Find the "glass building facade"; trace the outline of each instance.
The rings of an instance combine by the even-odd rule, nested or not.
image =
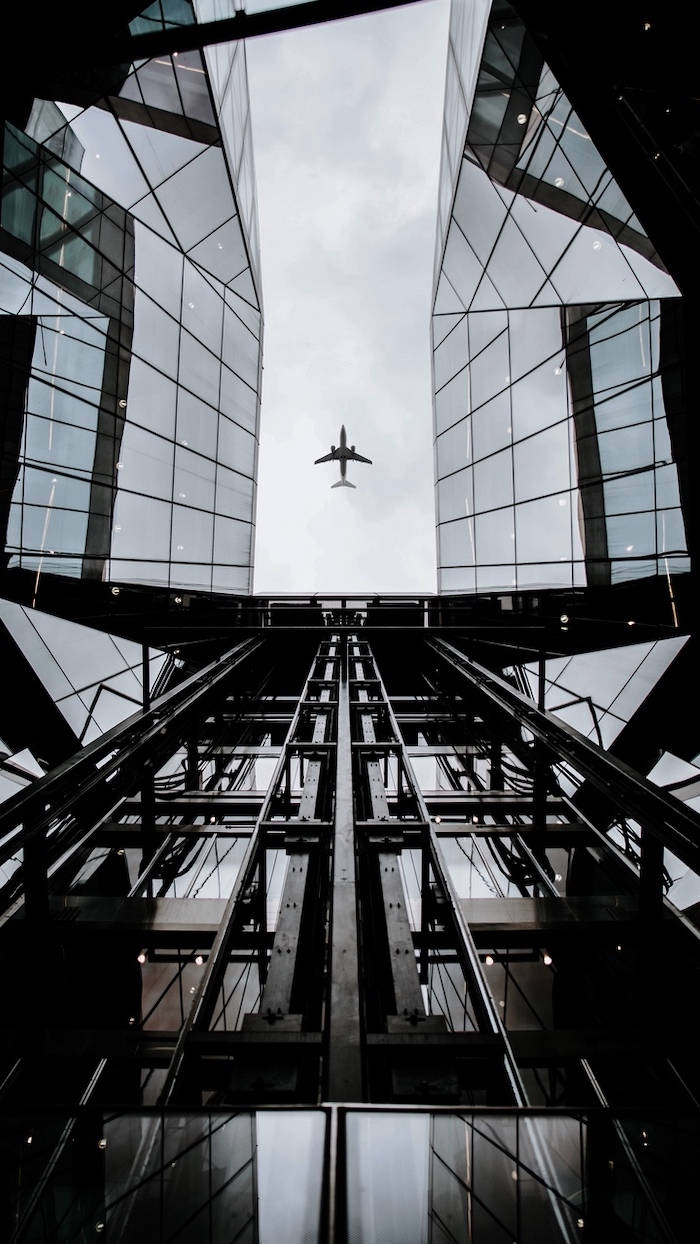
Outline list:
[[[72,82],[69,101],[35,100],[22,125],[6,121],[3,136],[3,179],[0,230],[0,349],[6,414],[0,451],[0,522],[4,570],[29,572],[38,587],[41,574],[233,592],[250,591],[252,577],[262,329],[258,232],[244,43],[138,61],[99,81]],[[217,4],[177,2],[152,5],[130,25],[133,33],[220,16]]]
[[[676,323],[679,290],[519,16],[505,1],[469,3],[453,0],[450,26],[432,326],[439,588],[443,593],[609,584],[654,575],[670,576],[689,569],[679,486],[681,362]]]

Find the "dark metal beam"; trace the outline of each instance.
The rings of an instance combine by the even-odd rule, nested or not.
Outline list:
[[[348,639],[341,639],[343,647],[338,695],[338,708],[334,835],[333,844],[330,949],[330,972],[328,1033],[329,1037],[326,1098],[331,1101],[361,1101],[363,1097],[363,1077],[361,1041],[360,992],[352,757],[348,674]]]

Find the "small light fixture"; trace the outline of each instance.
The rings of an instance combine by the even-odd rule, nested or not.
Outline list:
[[[519,125],[524,125],[527,121],[527,114],[523,113],[519,113],[517,117],[517,121]]]
[[[200,954],[198,954],[195,958],[195,964],[198,966],[202,966],[204,962],[204,957]]]
[[[629,544],[631,545],[626,546],[626,550],[628,553],[633,551],[635,546],[633,544]]]
[[[123,469],[123,463],[119,460],[116,464],[116,470],[119,471]]]
[[[107,1139],[103,1137],[98,1140],[97,1144],[99,1149],[103,1151],[107,1148]]]
[[[622,950],[622,945],[618,944],[615,949],[619,952],[623,951]]]
[[[567,614],[564,614],[560,615],[560,620],[561,624],[567,624],[569,620],[569,616]]]
[[[566,506],[567,502],[567,501],[565,497],[562,497],[558,498],[558,505],[562,508]]]
[[[493,966],[494,962],[495,962],[493,956],[488,953],[485,958],[485,962],[486,966]]]
[[[558,873],[555,873],[555,878],[554,878],[556,882],[561,882],[563,878],[562,879],[562,874]]]
[[[651,22],[649,21],[645,21],[643,25],[644,32],[648,32],[651,28]]]
[[[127,402],[125,398],[123,398],[119,400],[119,407],[123,409],[126,408]]]
[[[601,250],[602,243],[599,239],[595,239],[591,247],[596,251]]]
[[[562,188],[564,185],[564,177],[559,176],[554,179],[554,185],[558,188]]]
[[[581,1230],[584,1226],[584,1219],[580,1217],[577,1220],[577,1225]]]
[[[433,818],[435,823],[441,823],[441,818],[440,816],[436,816]]]
[[[178,544],[175,549],[179,552],[184,551],[184,545],[180,544]]]
[[[96,1224],[95,1229],[97,1233],[102,1233],[104,1230],[104,1222],[98,1221]]]
[[[191,986],[189,990],[190,995],[195,993],[195,986]]]
[[[99,153],[95,153],[95,157],[96,159],[100,159],[101,158],[101,154]]]
[[[552,956],[546,951],[543,956],[543,962],[545,966],[550,966],[553,961]]]
[[[112,595],[117,596],[120,594],[120,590],[118,586],[113,586],[111,590]]]
[[[129,1019],[128,1021],[129,1025],[134,1025],[136,1021],[135,1022],[135,1017],[129,1017]]]
[[[188,447],[188,440],[184,439],[182,439],[181,443],[184,447]]]
[[[635,621],[633,620],[629,620],[627,623],[628,627],[632,627],[635,625]]]
[[[174,597],[174,603],[178,605],[182,604],[182,598],[179,594]]]
[[[499,1006],[500,1008],[504,1008],[505,1007],[505,1003],[504,1000],[499,1000]]]
[[[137,961],[141,964],[145,964],[147,960],[146,952],[142,951],[137,955]]]
[[[217,242],[217,247],[219,250],[223,250],[223,245],[221,242]]]
[[[210,824],[214,824],[216,819],[214,816],[211,816],[210,819]]]
[[[517,1170],[513,1169],[511,1173],[511,1177],[514,1183],[518,1181],[518,1174]]]
[[[31,1144],[33,1139],[32,1135],[30,1135],[26,1137],[26,1144],[30,1145]]]
[[[188,307],[189,309],[193,309],[196,307],[195,306],[194,302],[190,301],[188,301]]]

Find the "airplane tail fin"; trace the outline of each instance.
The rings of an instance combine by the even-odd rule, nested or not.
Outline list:
[[[333,488],[344,487],[354,488],[357,487],[345,478],[342,478],[334,484],[330,486]]]

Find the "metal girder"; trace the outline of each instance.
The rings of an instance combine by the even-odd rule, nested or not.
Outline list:
[[[296,710],[290,724],[285,745],[281,751],[266,793],[259,808],[255,829],[251,836],[229,897],[188,1016],[182,1026],[160,1096],[160,1101],[164,1106],[177,1099],[186,1074],[187,1057],[192,1051],[193,1034],[207,1031],[210,1023],[233,943],[240,902],[249,887],[256,868],[260,870],[260,912],[261,932],[266,938],[264,851],[265,847],[263,825],[270,817],[272,807],[289,760],[288,747],[294,740],[305,706],[305,697],[314,674],[317,658],[314,658],[302,697],[298,700]],[[264,971],[266,948],[261,944],[260,951],[261,965]]]
[[[335,783],[335,809],[331,888],[328,1042],[328,1060],[325,1095],[329,1101],[361,1101],[364,1095],[361,1039],[360,988],[352,760],[349,696],[349,673],[348,638],[338,641],[342,645],[338,688],[337,745]]]
[[[427,647],[468,684],[482,691],[491,702],[529,731],[556,757],[569,763],[627,817],[635,818],[650,835],[658,839],[694,871],[700,874],[700,814],[671,797],[626,764],[600,748],[560,718],[537,706],[500,677],[468,658],[450,643],[438,638],[428,638]]]

